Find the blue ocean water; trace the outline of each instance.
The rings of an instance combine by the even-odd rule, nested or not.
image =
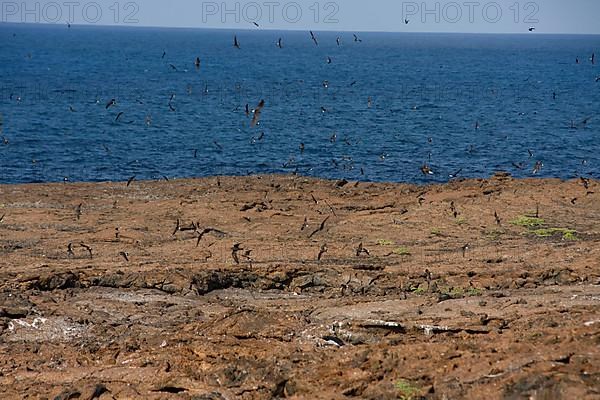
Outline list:
[[[600,83],[600,60],[594,65],[588,60],[594,51],[600,56],[600,36],[416,34],[396,33],[362,33],[357,43],[350,33],[316,32],[319,45],[313,43],[308,32],[244,31],[37,25],[0,24],[0,114],[2,125],[0,148],[0,183],[124,180],[133,175],[140,179],[295,172],[312,176],[380,181],[443,182],[458,170],[460,177],[485,177],[500,169],[519,177],[530,176],[537,161],[544,167],[534,176],[568,178],[584,175],[600,178]],[[258,127],[251,127],[244,105],[254,108],[264,98],[265,102]],[[424,175],[419,168],[426,162],[434,175]],[[237,35],[242,49],[233,48],[233,34]],[[202,60],[199,70],[193,65],[197,56]],[[107,103],[114,98],[116,105],[106,109]],[[284,48],[275,46],[281,36]]]

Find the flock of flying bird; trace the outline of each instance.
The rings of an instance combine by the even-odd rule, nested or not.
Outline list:
[[[178,232],[193,231],[198,235],[196,245],[197,247],[205,234],[212,234],[222,238],[226,234],[218,229],[212,228],[201,229],[199,224],[193,223],[189,226],[183,226],[178,218],[173,234],[175,236]],[[245,113],[247,117],[252,116],[249,126],[253,128],[259,126],[262,111],[266,105],[265,99],[261,99],[255,108],[251,110],[249,104],[245,104]],[[231,249],[233,260],[239,264],[240,256],[247,260],[251,260],[251,250],[244,249],[240,243],[235,243]],[[324,229],[329,217],[326,217],[320,224],[307,238],[310,238]],[[425,175],[431,175],[435,173],[427,163],[422,163],[420,170]],[[576,129],[581,126],[586,127],[591,117],[590,116],[579,123],[571,122],[571,129]],[[369,251],[360,243],[356,251],[356,256],[369,255]],[[117,100],[113,97],[105,104],[105,109],[108,110],[117,105]],[[531,173],[536,174],[542,169],[543,165],[541,161],[536,161]],[[73,243],[69,243],[67,247],[67,254],[69,258],[75,257]],[[320,249],[316,260],[320,260],[327,251],[327,245],[323,244]],[[237,49],[242,49],[241,41],[234,34],[233,47]],[[310,38],[316,47],[320,42],[314,32],[310,31]],[[83,243],[79,243],[80,247],[86,250],[91,258],[93,257],[92,249]],[[173,104],[175,95],[171,94],[168,104],[170,111],[175,111]],[[201,66],[201,57],[196,57],[193,64],[198,71]],[[129,262],[129,254],[122,250],[119,254],[125,261]],[[283,39],[279,38],[275,43],[278,48],[284,48]],[[525,163],[513,163],[514,167],[520,170],[525,168]],[[462,168],[448,176],[455,179],[463,170]],[[122,119],[124,112],[120,111],[115,118],[116,123]],[[77,219],[80,219],[82,203],[76,209]],[[494,211],[494,215],[497,225],[502,224],[498,214]],[[582,176],[581,180],[587,189],[590,181]],[[355,33],[353,36],[355,44],[363,41]],[[306,218],[300,230],[307,228],[308,224]],[[475,130],[480,130],[480,122],[475,121]],[[588,60],[595,65],[595,53]],[[252,140],[263,140],[264,132],[254,139]],[[337,36],[336,41],[337,45],[341,47],[341,38]],[[127,182],[128,187],[135,179],[134,175]],[[117,227],[114,238],[119,239],[119,229]],[[469,246],[467,243],[462,249],[464,255]],[[304,145],[302,142],[299,147],[300,152],[304,152]],[[528,150],[530,159],[534,157],[533,151]],[[453,214],[457,217],[457,212],[452,203]],[[367,106],[371,107],[372,99],[369,97]],[[2,136],[3,143],[8,145],[8,140]],[[168,64],[174,70],[178,70],[174,64]],[[2,132],[2,122],[0,118],[0,135]],[[336,139],[335,134],[330,139],[333,143]],[[163,51],[162,58],[166,57],[167,52]],[[328,57],[327,62],[331,64],[332,58]],[[320,108],[323,113],[328,111],[324,108]],[[595,80],[600,83],[600,76]],[[313,202],[318,202],[313,195]],[[334,216],[335,211],[329,206]],[[580,64],[579,57],[575,63]],[[0,223],[5,216],[1,215]],[[574,204],[577,199],[570,200]],[[361,167],[361,175],[364,173]],[[216,141],[215,145],[220,146]],[[407,19],[405,23],[410,23]],[[324,86],[328,85],[324,81]],[[556,94],[552,94],[555,99]],[[193,155],[196,156],[196,150]]]
[[[251,117],[250,125],[251,129],[260,126],[261,113],[266,105],[265,99],[261,99],[255,107],[251,108],[249,104],[245,104],[245,114],[247,118]],[[585,128],[592,117],[588,117],[579,122],[571,121],[570,129]],[[423,162],[420,168],[421,173],[427,176],[435,173],[428,162]],[[133,121],[123,121],[124,112],[119,110],[114,119],[115,122],[133,123]],[[531,172],[536,175],[542,168],[544,164],[540,161],[536,161]],[[167,104],[168,108],[172,112],[176,111],[173,101],[176,95],[172,93]],[[105,105],[106,111],[118,105],[116,98],[112,98]],[[241,51],[242,45],[237,35],[233,36],[233,47]],[[316,34],[312,31],[309,31],[310,39],[315,46],[319,46],[319,41]],[[196,70],[200,70],[202,61],[200,57],[195,57],[193,63]],[[523,170],[527,167],[524,162],[517,163],[513,162],[512,165],[519,170]],[[283,38],[279,37],[275,43],[276,47],[282,49],[284,46]],[[264,131],[257,136],[252,138],[253,143],[264,139]],[[449,178],[457,178],[463,169],[459,169],[453,173],[449,174]],[[363,40],[353,33],[353,41],[360,44]],[[151,115],[147,115],[145,121],[148,126],[152,123]],[[304,153],[305,143],[300,143],[299,148],[300,154]],[[367,107],[371,109],[373,101],[370,96],[367,101]],[[589,60],[593,66],[595,63],[595,55],[593,52]],[[342,45],[342,39],[338,36],[336,40],[337,47]],[[177,71],[178,67],[169,62],[169,67],[173,70]],[[475,121],[475,131],[481,128],[479,121]],[[333,134],[330,139],[333,144],[337,139],[337,135]],[[217,148],[222,149],[221,145],[215,140],[213,143]],[[322,85],[326,89],[329,85],[328,81],[323,81]],[[8,144],[8,139],[2,136],[2,141],[5,145]],[[321,113],[327,113],[328,111],[325,107],[321,107]],[[332,63],[332,59],[328,55],[327,60],[328,65]],[[163,51],[161,59],[165,59],[167,51]],[[528,150],[530,160],[533,156],[532,150]],[[578,56],[575,61],[577,65],[581,63]],[[2,123],[0,119],[0,135],[2,132]],[[71,112],[75,111],[72,106],[68,106]],[[595,81],[600,83],[600,76],[598,76]],[[552,93],[553,99],[556,99],[556,93]],[[197,157],[197,150],[194,150],[194,157]],[[128,186],[135,177],[135,176],[128,181]],[[409,24],[410,20],[404,20],[405,24]],[[428,161],[431,161],[431,153],[429,153]],[[535,28],[531,27],[528,31],[532,32]],[[381,158],[385,159],[385,154],[381,154]],[[361,167],[361,175],[364,175],[364,171]],[[284,164],[285,168],[292,162]],[[354,85],[357,81],[353,81],[350,86]],[[427,140],[431,143],[433,139],[429,138]],[[205,88],[206,93],[209,90]]]

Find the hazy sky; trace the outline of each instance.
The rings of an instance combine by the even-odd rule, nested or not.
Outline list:
[[[28,0],[12,1],[0,0],[0,21],[5,22],[31,22],[64,23],[69,20],[77,24],[83,23],[109,25],[257,29],[251,22],[257,22],[261,29],[357,31],[458,32],[507,33],[522,33],[535,26],[537,33],[589,33],[600,34],[600,0],[499,0],[491,1],[459,0],[455,1],[437,0],[404,1],[400,0],[376,0],[372,1],[356,0],[331,1],[325,0],[263,0],[251,1],[217,0],[213,1],[191,0],[93,0],[42,0],[36,1]]]

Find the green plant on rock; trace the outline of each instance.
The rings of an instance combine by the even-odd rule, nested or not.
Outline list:
[[[535,217],[523,216],[519,216],[518,218],[512,221],[509,222],[514,225],[519,226],[530,228],[541,226],[546,222],[543,219]]]
[[[411,255],[411,253],[408,248],[404,247],[398,247],[393,250],[393,253],[397,255],[403,256],[407,256]]]
[[[395,386],[399,393],[399,399],[404,400],[411,400],[416,399],[420,392],[420,388],[410,382],[404,380],[400,380],[395,383]]]
[[[482,291],[483,290],[472,287],[468,289],[466,293],[469,297],[481,296],[482,295]]]
[[[532,235],[533,234],[538,237],[551,237],[557,234],[561,234],[563,240],[577,240],[576,231],[571,229],[565,228],[541,228],[532,231]]]
[[[455,223],[458,225],[463,225],[467,223],[467,222],[466,218],[462,217],[458,217],[457,219],[456,217]]]

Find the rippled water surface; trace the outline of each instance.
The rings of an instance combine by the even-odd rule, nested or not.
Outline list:
[[[600,81],[599,60],[593,66],[589,59],[594,51],[600,59],[600,36],[413,34],[359,33],[362,42],[354,42],[351,33],[315,32],[320,43],[316,47],[307,32],[245,31],[90,27],[0,24],[0,111],[2,122],[0,149],[0,183],[71,181],[123,180],[135,174],[138,179],[209,176],[218,174],[291,173],[331,178],[416,182],[447,181],[455,172],[464,177],[488,176],[496,170],[506,170],[517,176],[531,176],[537,161],[544,165],[535,176],[569,178],[581,175],[600,177]],[[258,126],[252,128],[244,106],[254,109],[262,98],[265,102]],[[434,175],[422,174],[421,165],[427,164]],[[233,48],[233,34],[237,35],[242,49]],[[198,70],[193,63],[197,56],[202,60]],[[106,104],[114,98],[117,104],[107,109]],[[281,36],[284,48],[275,46]]]

